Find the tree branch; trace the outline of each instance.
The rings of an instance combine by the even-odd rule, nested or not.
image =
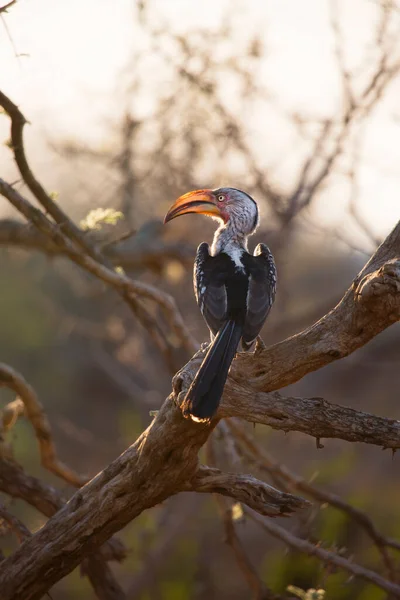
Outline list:
[[[281,516],[285,516],[297,510],[308,506],[309,502],[299,497],[279,491],[264,482],[257,479],[250,475],[246,475],[233,473],[223,473],[218,469],[201,465],[195,475],[187,484],[187,490],[205,493],[215,493],[232,498],[236,502],[243,503],[252,508],[263,515],[272,517]]]
[[[265,392],[275,390],[296,382],[305,375],[354,352],[400,318],[400,221],[354,280],[338,305],[313,325],[301,332],[273,346],[262,350],[258,353],[239,354],[232,370],[232,377],[238,381],[244,381],[254,389]]]
[[[297,537],[282,527],[273,522],[262,517],[253,511],[245,508],[245,513],[249,515],[253,520],[259,524],[271,535],[281,540],[288,546],[298,551],[310,556],[314,556],[323,562],[330,565],[334,565],[346,571],[352,575],[359,577],[373,584],[391,594],[396,598],[400,598],[400,586],[394,583],[388,581],[379,575],[331,551],[325,549],[320,546],[316,546],[305,540]]]
[[[234,434],[237,441],[240,445],[240,449],[248,460],[255,463],[258,468],[286,482],[290,490],[298,490],[320,503],[326,503],[345,513],[363,528],[375,544],[381,555],[391,580],[395,581],[395,569],[387,548],[392,548],[400,550],[400,542],[387,538],[379,532],[369,516],[361,510],[344,501],[340,496],[322,489],[308,482],[303,478],[289,470],[286,466],[280,464],[256,444],[240,425],[229,419],[228,426]]]
[[[34,175],[26,158],[23,139],[23,128],[27,121],[21,111],[4,93],[0,91],[0,104],[11,119],[11,140],[14,157],[22,178],[34,196],[54,220],[58,227],[39,210],[34,207],[20,195],[12,194],[13,188],[0,179],[0,194],[4,195],[40,232],[48,236],[55,243],[75,262],[116,289],[143,325],[164,356],[168,365],[173,369],[170,354],[171,343],[166,335],[157,325],[156,319],[151,316],[137,295],[151,299],[159,305],[167,321],[185,349],[192,353],[198,345],[187,330],[173,298],[151,286],[140,284],[141,290],[127,277],[117,282],[111,262],[105,258],[97,246],[90,243],[90,239],[83,232],[54,201]]]
[[[242,573],[244,578],[253,594],[254,600],[267,600],[273,598],[273,595],[258,575],[257,571],[252,564],[237,534],[233,519],[232,503],[218,493],[217,492],[214,496],[221,517],[225,532],[226,542],[231,548],[237,564]],[[214,438],[212,435],[208,440],[206,446],[206,457],[210,465],[215,466],[216,462],[216,458],[214,450]],[[222,421],[218,427],[221,428]]]
[[[286,432],[291,431],[299,431],[319,439],[326,438],[337,438],[352,442],[362,442],[394,449],[400,448],[400,421],[374,415],[331,403],[321,398],[284,397],[277,392],[264,393],[254,392],[249,388],[230,382],[224,397],[224,401],[218,414],[219,417],[239,417],[253,423],[261,423]]]
[[[84,234],[73,222],[61,208],[51,197],[40,183],[35,177],[30,167],[25,154],[23,135],[23,130],[27,121],[20,110],[4,93],[0,91],[0,105],[8,115],[11,121],[11,142],[15,160],[21,175],[25,183],[34,196],[45,210],[71,239],[90,256],[97,261],[102,262],[101,254],[95,246],[91,246]]]
[[[33,388],[26,382],[22,376],[13,369],[4,363],[0,363],[0,387],[4,386],[14,391],[23,402],[25,409],[25,414],[31,423],[34,429],[39,446],[42,465],[56,475],[72,485],[80,487],[86,483],[88,478],[77,474],[58,459],[52,435],[50,424],[43,408]]]
[[[52,516],[66,504],[66,501],[60,493],[55,488],[24,472],[23,469],[12,460],[0,457],[0,491],[8,495],[13,498],[17,498],[22,500],[37,510],[48,518]],[[99,549],[105,560],[110,561],[122,562],[127,557],[127,550],[119,539],[112,537]]]
[[[197,348],[197,344],[187,329],[172,297],[167,294],[148,284],[133,280],[109,268],[102,263],[96,261],[89,255],[84,253],[69,239],[65,236],[60,228],[49,220],[42,212],[30,204],[24,197],[5,181],[0,178],[0,193],[44,235],[54,242],[69,259],[117,291],[129,305],[135,314],[139,314],[141,321],[145,320],[145,326],[151,330],[152,326],[137,301],[136,295],[150,300],[159,305],[166,319],[173,331],[181,341],[183,346],[189,351],[193,351]]]
[[[13,498],[20,498],[49,518],[64,506],[65,502],[60,493],[52,487],[36,478],[26,474],[17,464],[4,458],[0,458],[0,491],[7,494]],[[100,600],[124,600],[123,592],[116,582],[110,569],[105,561],[114,561],[121,562],[126,558],[127,552],[121,541],[116,538],[110,538],[103,546],[90,553],[89,557],[84,559],[82,570],[88,577]]]
[[[163,242],[162,238],[155,237],[149,233],[145,240],[140,235],[140,241],[136,242],[134,234],[129,234],[129,239],[119,240],[108,243],[102,243],[102,253],[114,266],[121,266],[125,269],[141,269],[146,268],[158,270],[171,260],[175,260],[187,265],[192,264],[193,249],[188,245]],[[36,250],[52,257],[62,256],[64,254],[61,248],[38,230],[28,224],[12,219],[0,219],[0,246],[13,247],[24,250]],[[92,238],[91,232],[87,232],[85,237]]]
[[[1,7],[0,8],[0,14],[8,11],[9,8],[15,4],[16,4],[17,0],[11,0],[11,1]]]

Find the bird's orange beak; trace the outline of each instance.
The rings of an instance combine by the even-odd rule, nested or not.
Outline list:
[[[213,193],[211,189],[203,189],[189,192],[179,197],[166,214],[164,221],[166,223],[177,217],[185,214],[194,213],[202,214],[210,216],[217,216],[221,217],[221,213],[217,204]]]

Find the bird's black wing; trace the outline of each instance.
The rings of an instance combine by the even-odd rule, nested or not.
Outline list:
[[[227,319],[227,294],[225,285],[226,279],[226,266],[223,261],[229,260],[221,254],[214,257],[210,255],[208,243],[203,242],[198,248],[194,265],[194,289],[197,302],[204,318],[212,334],[215,336]]]
[[[265,244],[258,244],[254,252],[253,256],[247,255],[246,265],[249,273],[249,284],[247,298],[247,309],[245,323],[242,336],[243,348],[248,349],[258,335],[267,317],[275,298],[277,274],[274,260],[272,254],[269,249]]]

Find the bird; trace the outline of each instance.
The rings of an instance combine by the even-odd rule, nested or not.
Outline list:
[[[259,211],[256,201],[248,194],[236,188],[222,187],[217,189],[200,189],[189,192],[179,197],[166,213],[164,224],[182,215],[195,213],[208,216],[218,221],[219,226],[215,232],[211,248],[206,241],[199,245],[196,255],[193,275],[194,291],[198,306],[210,331],[211,343],[201,365],[186,394],[184,405],[184,416],[198,422],[209,423],[217,411],[231,364],[236,354],[240,342],[244,351],[250,350],[257,338],[274,302],[276,292],[277,272],[273,256],[267,245],[259,242],[252,255],[248,250],[248,239],[256,230],[259,224]]]

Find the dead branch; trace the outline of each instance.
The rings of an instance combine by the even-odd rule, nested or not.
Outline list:
[[[284,542],[288,546],[298,551],[310,556],[314,556],[326,564],[333,565],[346,571],[355,577],[359,577],[373,584],[391,594],[396,598],[400,598],[400,586],[391,582],[386,580],[378,574],[363,567],[331,551],[325,549],[320,546],[316,546],[305,540],[297,537],[282,527],[273,522],[262,517],[249,509],[245,509],[245,513],[247,514],[257,523],[270,534]]]
[[[43,207],[46,211],[69,237],[73,241],[90,256],[102,263],[102,258],[100,252],[89,244],[83,233],[69,218],[60,207],[45,190],[41,184],[35,177],[30,167],[25,154],[23,135],[23,130],[27,121],[20,110],[4,93],[0,91],[0,105],[8,115],[11,121],[11,142],[15,160],[22,178],[30,191]]]
[[[57,226],[45,215],[19,194],[12,194],[13,188],[4,181],[0,180],[0,194],[4,195],[14,206],[21,213],[43,234],[49,237],[73,261],[104,281],[104,276],[109,278],[108,284],[118,292],[147,330],[150,336],[166,358],[167,363],[172,367],[169,340],[137,296],[153,300],[158,304],[173,332],[189,352],[193,352],[197,347],[197,343],[187,330],[173,298],[152,286],[136,283],[123,275],[124,281],[115,279],[116,274],[111,264],[102,254],[96,245],[92,245],[84,234],[54,201],[34,175],[26,158],[23,139],[23,128],[27,121],[19,109],[4,93],[0,91],[0,105],[11,119],[11,140],[14,157],[24,182],[37,200],[54,220]]]
[[[269,592],[259,576],[256,570],[249,559],[245,550],[237,534],[233,520],[232,509],[232,503],[228,504],[228,501],[219,494],[215,494],[214,497],[221,517],[225,532],[226,542],[231,548],[237,564],[243,575],[243,576],[253,593],[254,600],[262,600],[270,597]],[[207,440],[206,451],[207,460],[211,466],[215,466],[216,460],[212,436]]]
[[[100,553],[96,552],[83,562],[83,571],[88,577],[99,600],[126,600],[126,596],[123,590],[115,578],[108,564],[104,560]]]
[[[0,521],[2,520],[7,523],[9,528],[17,537],[20,543],[25,539],[31,536],[31,532],[27,528],[19,519],[10,513],[2,502],[0,502]]]
[[[271,597],[257,573],[256,569],[252,565],[242,545],[238,536],[233,522],[231,506],[228,506],[226,499],[220,497],[216,497],[217,503],[221,517],[224,526],[226,542],[232,549],[236,562],[244,576],[250,588],[253,592],[253,596],[254,600],[266,600]]]
[[[113,288],[126,300],[135,314],[140,313],[141,320],[145,319],[145,325],[152,332],[154,325],[154,320],[146,315],[138,304],[136,296],[151,300],[160,306],[173,331],[186,349],[192,351],[197,348],[197,344],[187,329],[172,297],[164,293],[153,286],[142,282],[132,280],[126,276],[116,272],[93,259],[89,255],[84,253],[65,236],[60,228],[52,223],[43,213],[32,205],[18,192],[11,186],[0,178],[0,193],[43,234],[54,242],[70,260]]]
[[[0,458],[0,491],[12,497],[21,499],[49,518],[65,505],[65,501],[61,494],[53,487],[42,482],[38,479],[25,473],[20,466],[13,461],[5,458]],[[102,546],[89,554],[91,555],[82,562],[83,572],[87,574],[95,590],[99,592],[98,597],[102,600],[123,600],[124,597],[118,585],[113,579],[112,573],[106,563],[108,561],[122,562],[127,557],[127,551],[121,541],[113,536]],[[91,561],[95,561],[93,567]]]
[[[136,600],[151,583],[157,580],[157,573],[162,567],[165,560],[165,556],[169,554],[171,549],[185,532],[190,521],[197,517],[199,506],[198,498],[194,496],[191,501],[185,500],[182,507],[172,515],[156,542],[151,550],[146,553],[146,559],[143,563],[140,570],[134,574],[133,580],[128,587],[126,594],[128,600]]]
[[[102,241],[102,251],[104,255],[113,265],[122,267],[126,269],[141,269],[145,268],[158,271],[164,267],[168,262],[174,260],[186,265],[193,264],[193,249],[183,244],[168,243],[149,235],[144,241],[142,236],[139,243],[135,243],[135,238],[133,234],[129,234],[129,239],[106,242]],[[0,219],[0,245],[8,248],[12,247],[24,250],[34,250],[44,253],[50,258],[63,255],[62,249],[49,238],[33,227],[13,219]],[[86,235],[87,238],[98,237],[91,235],[89,231]]]
[[[198,469],[195,475],[187,484],[187,490],[205,493],[215,493],[232,498],[236,502],[241,502],[251,507],[261,514],[272,517],[288,515],[296,510],[306,507],[309,503],[304,499],[284,493],[253,477],[254,476],[232,473],[223,473],[218,469],[201,465]]]
[[[348,503],[335,494],[322,489],[310,483],[273,459],[267,452],[260,448],[240,425],[233,420],[228,420],[228,425],[234,434],[245,457],[256,464],[257,468],[270,474],[276,476],[285,481],[291,490],[297,490],[320,503],[326,503],[345,513],[362,527],[376,546],[381,555],[391,580],[395,580],[395,568],[387,550],[390,547],[400,551],[400,542],[386,537],[379,532],[369,516],[364,512]]]
[[[25,408],[25,414],[33,426],[39,446],[41,460],[43,467],[47,469],[68,483],[77,487],[80,487],[86,483],[88,478],[78,474],[64,464],[58,459],[56,450],[52,435],[50,424],[43,408],[33,388],[24,380],[23,376],[7,365],[0,363],[0,386],[6,387],[13,390],[18,396],[23,403]]]
[[[8,9],[15,4],[16,4],[17,0],[11,0],[11,1],[4,5],[0,7],[0,14],[6,12],[7,12]]]
[[[218,413],[218,417],[239,417],[253,423],[262,423],[283,431],[300,431],[314,437],[318,440],[325,438],[337,438],[352,442],[360,442],[374,444],[382,447],[395,449],[400,448],[400,421],[374,415],[331,403],[321,398],[282,397],[278,392],[261,393],[253,391],[249,388],[231,381],[226,389],[223,402]]]
[[[338,305],[313,325],[278,344],[262,350],[257,354],[240,354],[234,364],[232,376],[237,381],[244,380],[257,390],[267,392],[294,383],[307,374],[352,353],[399,319],[400,313],[400,221],[354,280]]]
[[[0,459],[0,491],[8,495],[13,498],[19,498],[37,510],[48,518],[52,516],[65,505],[66,501],[60,492],[48,484],[44,483],[37,478],[24,472],[23,469],[12,460],[2,457]],[[125,547],[119,539],[112,537],[99,549],[105,560],[120,562],[124,560],[127,555],[127,551]]]

